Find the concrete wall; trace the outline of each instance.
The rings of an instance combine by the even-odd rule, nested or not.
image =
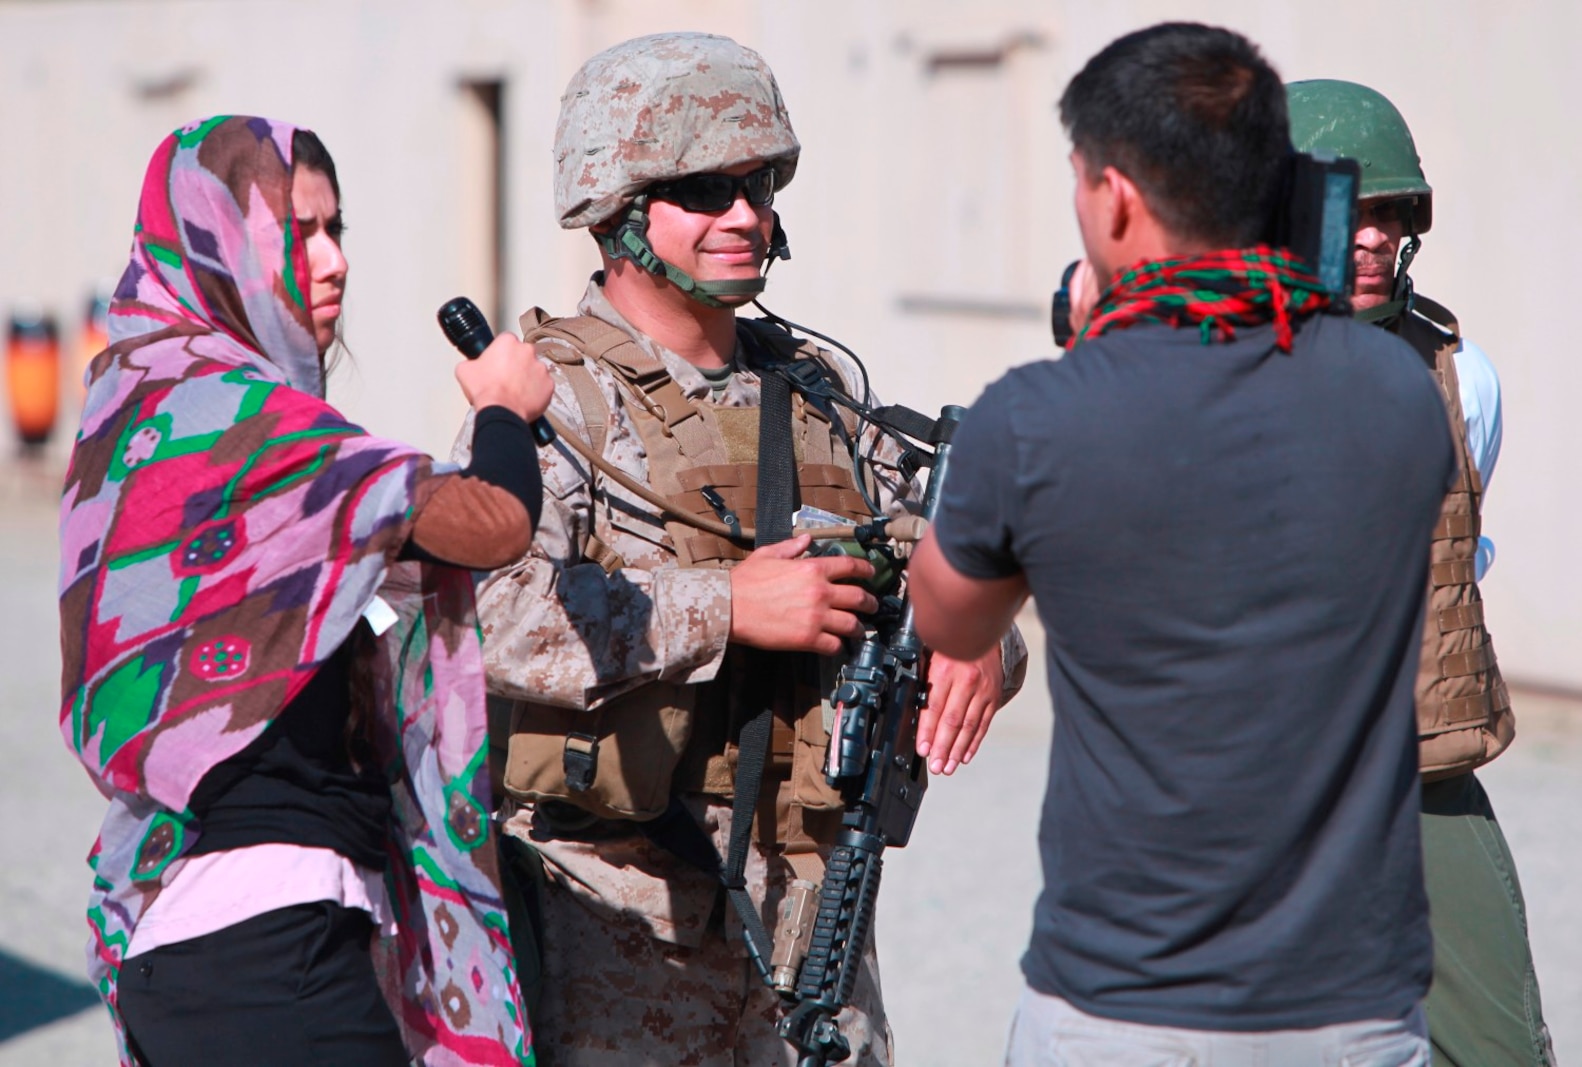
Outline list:
[[[218,111],[263,112],[319,130],[340,165],[353,274],[345,320],[355,362],[331,380],[331,397],[373,429],[444,451],[462,409],[432,312],[479,277],[476,120],[461,82],[504,81],[504,306],[570,309],[593,262],[591,241],[556,229],[550,211],[550,143],[560,90],[584,57],[633,34],[688,27],[728,33],[764,52],[779,76],[805,150],[797,180],[779,199],[796,258],[776,267],[766,304],[841,339],[865,357],[884,396],[926,410],[970,399],[1005,367],[1050,353],[1044,310],[1063,264],[1081,252],[1069,208],[1071,180],[1053,104],[1069,75],[1114,35],[1163,19],[1202,19],[1238,28],[1260,42],[1287,79],[1340,76],[1372,84],[1394,100],[1411,121],[1436,198],[1434,228],[1414,271],[1422,290],[1449,305],[1501,368],[1508,433],[1485,524],[1500,553],[1484,592],[1509,676],[1582,690],[1582,572],[1570,569],[1570,545],[1582,520],[1573,467],[1582,452],[1582,429],[1565,406],[1582,394],[1582,363],[1569,357],[1559,329],[1578,277],[1569,252],[1578,240],[1579,146],[1567,123],[1582,77],[1566,52],[1582,28],[1582,9],[1561,0],[1272,4],[1246,0],[1112,0],[1104,5],[1063,0],[797,0],[448,0],[0,0],[0,310],[24,300],[56,310],[71,333],[92,285],[113,280],[123,265],[141,172],[158,138],[186,119]]]

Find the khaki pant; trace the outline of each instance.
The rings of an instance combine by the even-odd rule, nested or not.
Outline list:
[[[602,920],[550,877],[542,889],[542,994],[531,1023],[540,1067],[776,1067],[796,1067],[797,1053],[775,1033],[781,1013],[779,1000],[736,946],[726,941],[719,921],[712,922],[699,948],[692,949],[658,940],[636,926]],[[871,935],[851,1003],[836,1019],[853,1050],[847,1063],[861,1067],[890,1067],[892,1037],[883,1013],[873,941]]]
[[[1130,1023],[1097,1017],[1078,1010],[1065,1001],[1024,987],[1006,1053],[1005,1067],[1428,1067],[1430,1060],[1422,1009],[1418,1008],[1399,1020],[1374,1020],[1325,1026],[1313,1029],[1254,1032],[1201,1031]]]

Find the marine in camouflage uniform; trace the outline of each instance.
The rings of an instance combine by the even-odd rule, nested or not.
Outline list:
[[[1484,621],[1479,582],[1492,558],[1492,545],[1481,536],[1481,502],[1500,447],[1499,383],[1492,364],[1477,346],[1462,338],[1456,318],[1439,304],[1415,293],[1407,271],[1432,221],[1432,198],[1409,127],[1393,104],[1374,89],[1346,81],[1312,80],[1287,86],[1293,143],[1300,152],[1321,150],[1358,160],[1362,167],[1353,304],[1359,317],[1398,334],[1417,350],[1440,386],[1461,462],[1456,484],[1447,495],[1432,544],[1432,564],[1416,698],[1422,775],[1422,847],[1434,948],[1434,976],[1425,1007],[1437,1067],[1553,1067],[1555,1060],[1544,1019],[1515,862],[1475,769],[1495,759],[1514,739],[1514,717]]]
[[[705,548],[582,453],[589,450],[643,487],[654,483],[655,428],[695,409],[726,426],[726,413],[760,406],[762,347],[729,311],[763,288],[757,270],[772,239],[762,188],[730,186],[728,206],[689,214],[680,224],[706,227],[705,250],[719,233],[757,234],[751,266],[710,280],[657,257],[666,212],[677,212],[660,183],[691,175],[773,170],[775,189],[792,179],[799,149],[772,75],[758,55],[720,36],[672,34],[629,41],[588,61],[564,96],[557,140],[557,208],[563,227],[592,226],[606,257],[571,321],[529,312],[521,325],[551,364],[558,388],[550,412],[563,441],[540,452],[545,509],[529,556],[487,578],[478,594],[497,743],[506,746],[507,832],[535,848],[546,873],[537,896],[543,992],[533,1015],[538,1053],[550,1067],[596,1064],[795,1064],[797,1054],[775,1032],[780,1003],[749,962],[736,915],[724,907],[720,881],[644,835],[638,821],[594,817],[522,784],[519,740],[559,708],[593,722],[610,709],[657,692],[659,705],[684,702],[687,692],[726,694],[724,701],[699,698],[695,734],[724,733],[723,719],[740,709],[740,655],[761,638],[740,640],[752,607],[732,581],[748,570],[727,548]],[[807,862],[832,840],[840,813],[786,802],[789,782],[767,773],[744,880],[771,928],[788,879],[810,877]],[[848,489],[808,489],[808,471],[838,468],[854,434],[859,437],[869,489],[882,512],[899,515],[916,496],[893,443],[822,400],[793,397],[801,491],[849,501]],[[1015,632],[981,665],[935,659],[929,677],[941,720],[965,719],[960,735],[936,734],[935,767],[952,770],[1024,673],[1025,649]],[[837,1020],[858,1065],[892,1062],[871,937],[855,992]],[[721,857],[727,854],[733,808],[716,787],[722,755],[705,749],[706,766],[684,754],[675,779],[680,801]],[[651,324],[655,304],[712,324],[717,369],[689,347],[688,359],[630,321],[629,312]],[[851,394],[862,396],[861,372],[848,360],[804,345],[797,357],[817,359]],[[867,566],[854,560],[794,560],[780,551],[779,564],[832,578],[861,577]],[[846,585],[836,617],[859,609]],[[731,229],[745,202],[757,221]],[[812,659],[788,648],[774,660],[807,663]],[[680,566],[677,552],[710,558]],[[615,755],[605,739],[599,773]],[[708,328],[675,334],[694,343]],[[619,362],[599,356],[615,344]]]

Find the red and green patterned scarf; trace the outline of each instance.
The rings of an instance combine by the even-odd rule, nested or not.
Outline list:
[[[519,1067],[534,1061],[507,934],[489,811],[483,669],[470,574],[458,568],[395,562],[415,515],[439,484],[430,459],[409,446],[367,434],[325,403],[308,299],[310,276],[291,202],[293,127],[258,118],[218,117],[180,129],[159,145],[145,177],[130,261],[110,307],[111,346],[94,360],[61,510],[62,733],[110,804],[92,855],[89,968],[115,1019],[119,970],[134,929],[204,829],[187,804],[206,772],[259,736],[347,637],[377,593],[400,620],[379,637],[371,666],[378,698],[373,738],[394,799],[387,881],[400,932],[376,948],[383,987],[400,995],[392,1008],[419,1063]]]
[[[1145,322],[1157,322],[1176,328],[1198,325],[1203,344],[1211,343],[1216,333],[1226,342],[1234,337],[1236,328],[1273,323],[1277,345],[1281,351],[1291,351],[1293,322],[1322,311],[1330,306],[1330,297],[1305,263],[1288,252],[1261,245],[1166,260],[1141,261],[1120,274],[1103,294],[1077,341],[1098,337],[1107,332]]]

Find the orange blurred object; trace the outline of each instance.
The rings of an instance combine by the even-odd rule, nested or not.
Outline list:
[[[58,413],[61,366],[61,356],[57,328],[54,318],[48,315],[11,315],[6,353],[7,388],[14,422],[23,445],[37,446],[47,441],[54,428]]]
[[[79,405],[84,397],[86,371],[93,359],[109,345],[108,328],[108,317],[109,299],[104,294],[97,293],[89,298],[78,345],[76,365],[72,369],[73,374],[72,391]]]

